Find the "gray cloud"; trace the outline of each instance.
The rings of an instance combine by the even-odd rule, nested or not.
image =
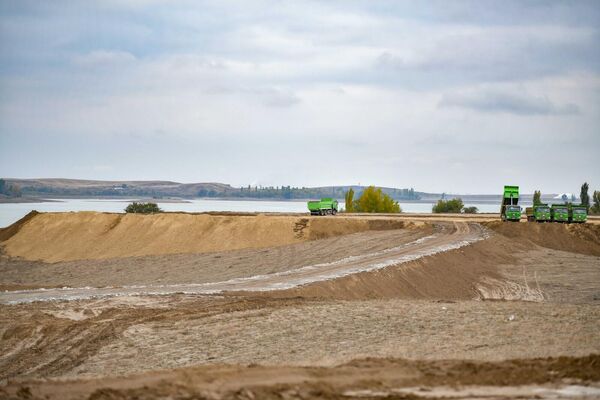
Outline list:
[[[438,103],[440,107],[461,107],[471,109],[476,111],[492,113],[498,112],[522,115],[570,115],[577,114],[581,111],[578,106],[572,103],[562,104],[555,104],[546,97],[528,95],[524,93],[511,93],[496,91],[481,90],[469,93],[450,93],[444,94],[440,102]]]
[[[85,67],[94,67],[117,66],[126,63],[132,62],[136,60],[135,56],[128,52],[116,50],[95,50],[83,55],[76,55],[73,62],[77,65]]]
[[[434,0],[426,4],[394,0],[371,1],[351,0],[282,2],[277,0],[187,1],[150,0],[21,2],[0,2],[0,171],[7,176],[58,176],[87,178],[164,179],[187,181],[210,180],[241,184],[258,181],[266,185],[324,185],[363,182],[391,186],[412,186],[422,190],[495,192],[506,181],[518,180],[544,191],[577,191],[557,186],[561,176],[570,182],[578,178],[550,158],[553,151],[541,153],[535,163],[546,165],[549,178],[526,175],[534,169],[527,151],[526,138],[542,135],[550,142],[567,137],[574,145],[564,149],[563,159],[581,166],[580,177],[600,183],[596,166],[600,137],[600,8],[595,1],[552,1]],[[333,167],[323,172],[323,160]]]

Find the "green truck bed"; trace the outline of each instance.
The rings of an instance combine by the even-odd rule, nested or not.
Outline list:
[[[338,201],[332,198],[322,198],[321,200],[309,201],[307,204],[308,209],[312,215],[329,215],[327,214],[335,215],[338,211]]]
[[[519,186],[504,186],[504,190],[500,213],[502,221],[520,221],[521,215],[521,208],[518,204],[519,198]]]

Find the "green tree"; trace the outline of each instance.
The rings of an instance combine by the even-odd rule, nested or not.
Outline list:
[[[353,203],[354,201],[354,191],[351,187],[345,194],[345,211],[349,213],[355,212],[354,211]]]
[[[536,191],[538,190],[534,191],[533,200],[533,205],[536,205],[541,204],[541,191]]]
[[[585,206],[588,211],[589,211],[590,207],[590,200],[588,192],[589,188],[589,186],[587,182],[585,182],[581,187],[580,198],[581,204]]]
[[[381,213],[398,213],[402,211],[397,201],[395,201],[388,195],[382,192],[381,188],[375,188],[374,186],[370,186],[365,189],[357,200],[353,202],[353,208],[354,212]]]
[[[21,189],[18,185],[14,184],[10,184],[5,181],[4,179],[0,179],[0,194],[1,194],[12,197],[21,197],[22,194]]]
[[[137,202],[133,202],[126,207],[125,210],[126,213],[140,213],[144,214],[157,213],[163,212],[156,203],[150,203],[152,202],[145,203]]]
[[[592,213],[596,214],[600,214],[600,191],[594,191],[593,196],[593,205],[591,208]]]
[[[459,213],[463,210],[464,206],[462,199],[456,198],[457,199],[445,200],[439,200],[432,208],[432,213]]]
[[[469,206],[471,207],[465,207],[463,208],[463,212],[467,214],[474,214],[478,213],[478,208],[474,206]]]

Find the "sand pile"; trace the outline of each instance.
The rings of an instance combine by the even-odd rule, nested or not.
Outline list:
[[[276,292],[268,292],[260,295],[271,297],[290,297],[299,296],[309,298],[350,300],[367,299],[390,299],[394,298],[411,299],[433,299],[468,300],[480,297],[478,288],[485,279],[493,279],[503,283],[504,279],[497,266],[514,261],[512,253],[507,251],[508,240],[500,238],[492,238],[466,247],[379,270],[354,274],[342,278],[314,283],[293,289]]]
[[[405,223],[401,221],[384,221],[371,218],[270,216],[261,215],[245,216],[231,216],[200,214],[168,213],[149,215],[87,212],[70,213],[45,213],[30,215],[10,227],[0,230],[3,249],[7,255],[26,259],[53,262],[87,259],[103,259],[150,255],[198,253],[278,246],[364,231],[402,228]]]
[[[600,225],[594,224],[570,224],[548,223],[506,223],[499,221],[484,223],[484,225],[503,236],[522,244],[533,244],[552,249],[597,256],[600,256]]]

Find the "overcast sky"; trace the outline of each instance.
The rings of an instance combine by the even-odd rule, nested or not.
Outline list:
[[[438,192],[499,193],[504,184],[518,184],[527,192],[578,192],[583,180],[600,190],[600,3],[596,1],[345,1],[162,1],[158,0],[100,1],[0,1],[0,177],[57,177],[99,179],[160,179],[187,182],[217,181],[232,184],[314,186],[350,184],[372,184]]]

